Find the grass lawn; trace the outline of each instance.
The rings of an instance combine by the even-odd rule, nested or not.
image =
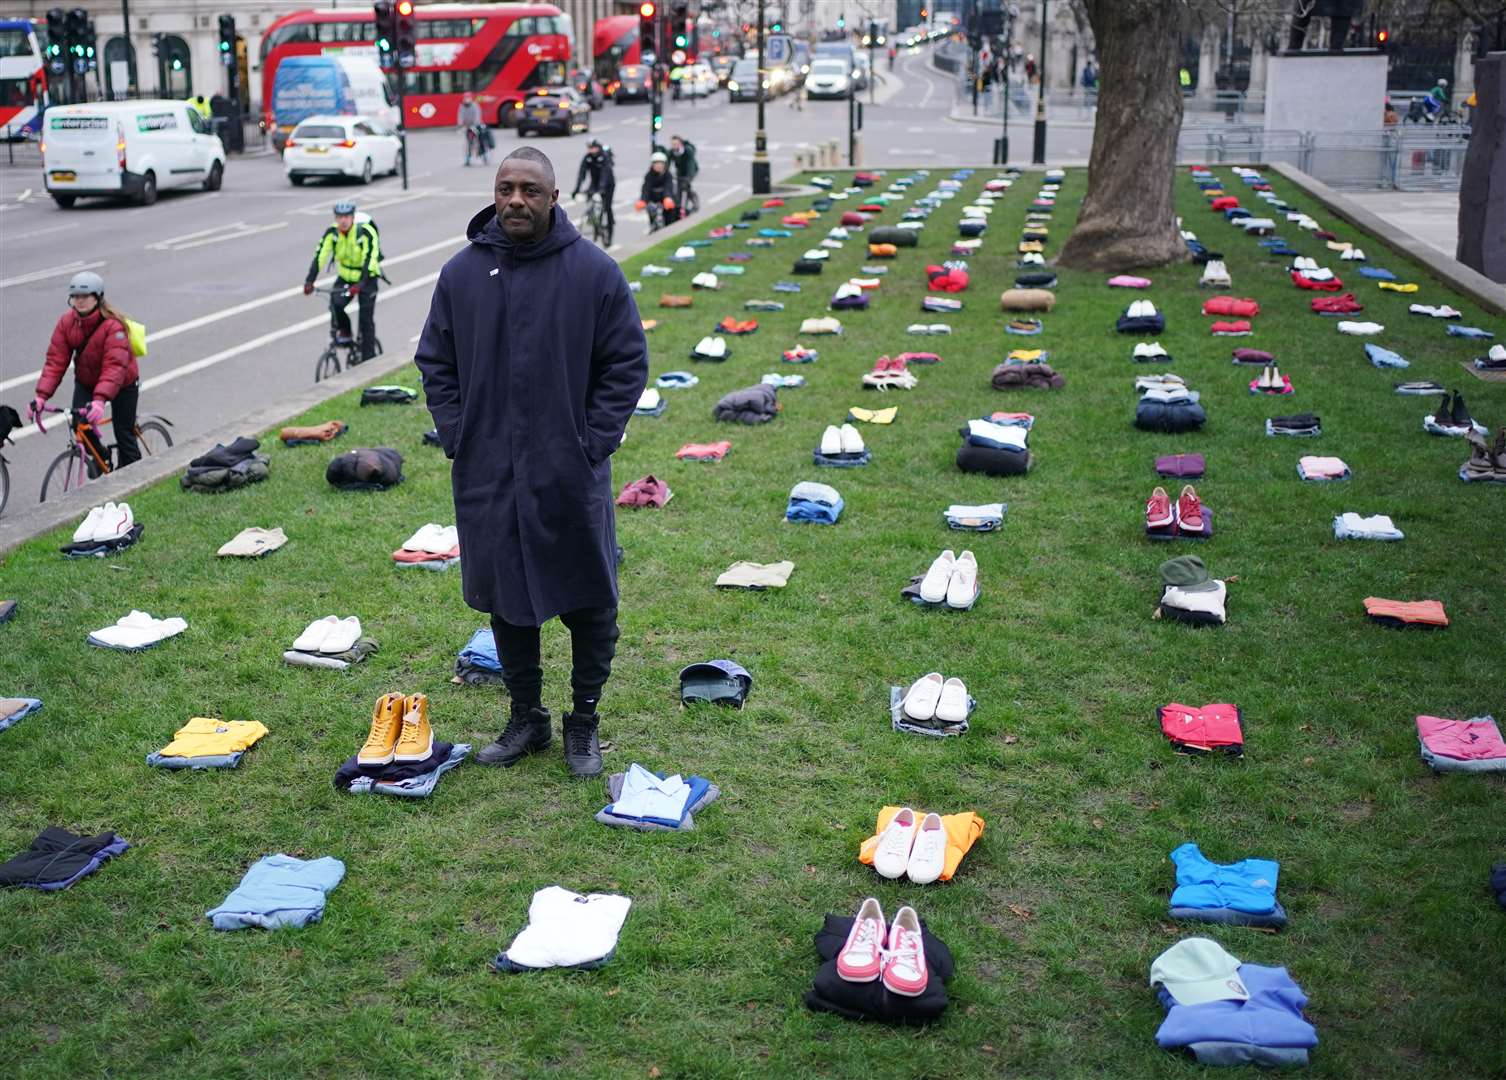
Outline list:
[[[1503,715],[1502,630],[1506,490],[1456,479],[1468,447],[1421,430],[1432,400],[1394,395],[1393,380],[1428,377],[1462,389],[1477,418],[1506,424],[1506,387],[1465,376],[1458,363],[1484,350],[1405,310],[1410,300],[1454,304],[1474,326],[1506,327],[1277,179],[1275,188],[1422,290],[1414,298],[1380,291],[1292,225],[1280,233],[1337,270],[1412,369],[1379,371],[1290,285],[1282,264],[1211,212],[1184,172],[1177,179],[1182,214],[1262,307],[1252,339],[1211,339],[1193,264],[1149,271],[1175,370],[1204,395],[1205,431],[1171,438],[1133,429],[1135,363],[1113,320],[1139,294],[1106,288],[1103,276],[1062,271],[1058,306],[1038,339],[1005,337],[997,302],[1038,176],[1025,176],[998,206],[957,316],[921,315],[925,265],[947,255],[960,208],[991,173],[980,171],[893,262],[869,312],[843,313],[844,337],[817,339],[818,364],[782,365],[778,354],[867,256],[856,237],[796,296],[769,291],[836,217],[756,253],[745,274],[679,312],[655,306],[752,234],[741,231],[642,287],[655,373],[692,366],[701,379],[656,419],[635,419],[614,463],[616,486],[652,471],[675,489],[666,510],[619,512],[623,639],[602,711],[609,771],[642,764],[701,773],[726,792],[687,835],[635,834],[594,824],[604,785],[570,781],[557,748],[507,771],[462,765],[425,802],[337,794],[331,774],[364,738],[373,701],[386,690],[429,693],[438,737],[484,745],[502,726],[502,692],[450,683],[454,654],[483,619],[460,601],[458,573],[397,572],[388,555],[421,523],[453,520],[446,460],[419,440],[431,423],[421,406],[359,409],[352,393],[299,418],[351,422],[337,448],[390,444],[405,454],[407,482],[385,494],[340,494],[322,479],[331,448],[270,446],[271,480],[222,498],[184,493],[170,480],[132,500],[145,540],[110,562],[62,560],[55,533],[5,557],[0,592],[22,606],[0,635],[0,693],[41,697],[46,708],[0,736],[0,858],[22,849],[43,826],[119,831],[133,849],[64,894],[0,893],[0,1059],[11,1076],[346,1076],[1183,1076],[1199,1070],[1153,1044],[1161,1010],[1146,983],[1150,960],[1180,937],[1205,932],[1246,962],[1286,966],[1310,997],[1314,1076],[1501,1076],[1500,981],[1506,918],[1484,888],[1490,863],[1506,859],[1501,777],[1434,776],[1419,761],[1413,716]],[[911,902],[957,957],[949,1012],[929,1029],[896,1031],[809,1012],[800,1000],[818,964],[810,941],[826,911],[849,914],[870,894],[891,914]],[[497,976],[487,965],[523,924],[532,891],[553,884],[634,898],[615,959],[599,972]],[[1277,858],[1290,927],[1280,934],[1170,924],[1171,849],[1193,839],[1210,859]],[[215,933],[204,918],[257,858],[276,851],[347,862],[322,923],[300,931]],[[921,888],[880,879],[855,856],[884,803],[981,814],[987,829],[952,882]],[[1218,534],[1202,546],[1149,544],[1141,528],[1158,452],[1207,454],[1202,493]],[[890,731],[887,688],[936,669],[963,678],[979,703],[967,736],[935,742]],[[272,731],[233,772],[167,773],[142,764],[192,715],[263,720]],[[999,408],[1034,411],[1032,473],[1004,481],[957,472],[958,425]],[[1191,550],[1231,583],[1228,625],[1207,630],[1152,620],[1161,560]],[[1248,737],[1244,760],[1178,758],[1160,734],[1154,710],[1166,702],[1239,704]],[[382,651],[347,674],[286,668],[279,654],[311,618],[356,613]],[[983,596],[966,614],[915,609],[898,591],[945,546],[977,553]],[[733,656],[756,680],[743,712],[678,708],[676,672],[685,662]],[[864,427],[874,462],[859,470],[814,469],[809,452],[851,405],[900,407],[892,428]],[[771,425],[732,429],[711,421],[714,401],[774,370],[806,375]],[[135,608],[190,621],[182,636],[136,655],[88,648],[85,635]],[[765,295],[787,301],[721,365],[691,364],[686,353],[720,318]],[[1061,392],[994,392],[988,374],[1008,348],[1039,346],[1068,381]],[[1444,600],[1453,625],[1440,632],[1383,630],[1363,616],[1364,596]],[[837,486],[847,510],[831,529],[783,522],[787,490],[803,478]],[[1240,343],[1273,351],[1298,390],[1290,399],[1254,398],[1228,352]],[[879,395],[858,384],[879,354],[935,349],[915,391]],[[711,582],[734,559],[797,564],[783,592],[716,591]],[[261,562],[216,560],[214,549],[245,525],[284,526],[291,542]],[[1397,544],[1334,541],[1330,519],[1345,510],[1390,514],[1407,537]],[[949,533],[945,505],[1004,500],[1010,510],[996,534]],[[567,706],[568,640],[557,622],[546,630],[546,705]],[[1355,472],[1344,484],[1303,484],[1294,468],[1305,453],[1341,455]],[[1320,412],[1321,440],[1266,438],[1267,415]],[[1047,257],[1068,234],[1087,179],[1075,170],[1064,183]],[[720,464],[675,462],[678,445],[724,438],[735,448]],[[915,320],[953,323],[950,338],[907,337]],[[628,262],[666,261],[674,240]]]

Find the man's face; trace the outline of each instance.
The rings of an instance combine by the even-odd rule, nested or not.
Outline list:
[[[678,137],[674,137],[671,142],[671,146],[674,152],[678,153],[683,151],[683,141]]]
[[[539,163],[522,158],[509,158],[503,162],[497,173],[494,191],[494,200],[497,216],[506,235],[515,242],[530,243],[543,237],[548,230],[553,207],[558,197],[558,190],[553,187],[546,172]]]
[[[348,232],[353,227],[354,215],[345,214],[335,216],[335,221],[338,231],[343,234]]]

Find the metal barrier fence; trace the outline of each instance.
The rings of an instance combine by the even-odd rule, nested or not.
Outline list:
[[[1330,186],[1342,189],[1392,188],[1399,191],[1458,190],[1471,129],[1461,125],[1422,126],[1406,125],[1369,132],[1334,133],[1270,130],[1248,125],[1217,125],[1184,125],[1179,137],[1177,154],[1178,162],[1206,164],[1287,162]]]
[[[5,145],[0,150],[0,165],[24,167],[40,167],[42,162],[39,144],[33,134],[22,128],[6,125],[0,132],[0,137]]]

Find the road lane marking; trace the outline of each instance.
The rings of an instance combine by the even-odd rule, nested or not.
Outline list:
[[[146,245],[146,250],[179,252],[202,246],[248,237],[287,227],[290,223],[285,220],[260,226],[254,226],[241,222],[205,230],[173,239]]]
[[[279,301],[297,296],[302,293],[301,287],[292,287],[154,332],[149,332],[146,340],[149,345]],[[444,248],[457,248],[466,241],[463,236],[444,240],[384,261],[384,266],[392,266],[433,253]],[[0,382],[0,392],[25,384],[33,383],[42,373],[38,370]],[[317,280],[318,285],[327,285],[334,280],[333,274]],[[391,295],[396,290],[385,290],[382,295]],[[73,269],[84,269],[80,266]]]
[[[25,233],[8,235],[7,237],[8,243],[60,231],[78,228],[80,223],[74,222],[66,224],[58,225]]]
[[[88,262],[77,260],[72,262],[0,280],[0,288],[24,284],[104,266],[107,262],[103,260]]]
[[[327,311],[315,316],[286,326],[222,351],[181,366],[141,382],[140,389],[146,391],[209,368],[282,339],[315,327],[329,325],[329,315]],[[382,295],[389,298],[429,285],[439,277],[439,271],[434,271],[415,280],[385,291]],[[38,434],[38,427],[32,425],[11,434],[12,443]]]

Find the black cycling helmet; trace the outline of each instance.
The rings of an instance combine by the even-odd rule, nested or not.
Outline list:
[[[603,145],[598,138],[592,138],[588,143],[588,149],[594,147],[599,149],[603,148]]]
[[[353,215],[356,211],[356,207],[353,201],[343,200],[335,204],[333,208],[333,213],[337,216]]]

